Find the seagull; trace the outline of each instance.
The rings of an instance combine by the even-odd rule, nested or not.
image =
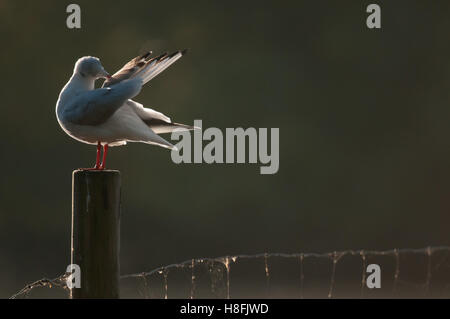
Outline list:
[[[97,57],[87,56],[78,59],[75,64],[72,76],[60,92],[56,105],[56,114],[58,122],[63,130],[71,137],[81,142],[97,146],[97,153],[95,166],[89,170],[104,170],[109,146],[118,146],[125,145],[129,142],[140,142],[159,146],[173,150],[177,150],[175,146],[158,135],[162,133],[168,133],[178,130],[192,130],[196,127],[172,122],[170,118],[161,113],[132,100],[141,90],[143,85],[154,78],[185,54],[186,50],[169,54],[165,53],[151,58],[152,52],[147,52],[131,60],[112,76],[106,71]],[[101,88],[94,89],[96,79],[105,79]],[[100,164],[101,150],[103,146],[103,158]]]

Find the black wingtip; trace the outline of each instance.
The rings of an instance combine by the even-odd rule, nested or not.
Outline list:
[[[148,51],[142,55],[141,58],[142,59],[147,59],[152,53],[152,51]]]
[[[168,56],[168,58],[172,58],[173,57],[179,53],[179,51],[176,51],[172,53]]]
[[[164,53],[157,57],[156,60],[159,61],[167,57],[167,52],[164,52]]]
[[[178,54],[184,55],[186,54],[188,50],[186,49],[185,49],[181,51],[179,50],[174,52],[169,55],[168,54],[168,58],[171,58],[177,55]]]

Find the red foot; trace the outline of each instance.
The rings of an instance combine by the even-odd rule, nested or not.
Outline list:
[[[101,165],[100,162],[101,152],[101,148],[102,146],[100,140],[97,145],[97,149],[96,162],[94,167],[92,168],[80,168],[80,170],[95,171],[100,170],[104,170],[105,166],[104,164],[106,159],[106,155],[108,147],[108,146],[106,143],[104,147],[103,161]]]
[[[93,167],[89,168],[79,168],[79,170],[94,171],[100,171],[104,169],[100,167],[96,168],[98,167]]]

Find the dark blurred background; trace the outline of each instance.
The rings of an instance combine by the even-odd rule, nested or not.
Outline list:
[[[160,52],[189,48],[190,53],[148,84],[135,100],[166,114],[176,121],[190,124],[195,119],[203,119],[203,127],[280,127],[280,169],[276,175],[259,175],[259,164],[173,164],[168,150],[143,144],[133,144],[111,149],[108,165],[122,172],[123,190],[121,245],[121,270],[123,274],[134,273],[193,258],[266,252],[322,252],[346,249],[371,249],[410,248],[450,244],[450,126],[450,40],[450,3],[446,1],[376,1],[381,7],[382,30],[369,30],[366,26],[366,7],[371,1],[76,1],[81,7],[81,30],[67,29],[66,24],[68,1],[24,1],[0,0],[1,133],[0,236],[0,297],[8,297],[26,284],[42,277],[54,277],[62,273],[70,262],[71,173],[75,168],[91,166],[95,159],[95,148],[73,140],[60,129],[55,116],[55,105],[59,92],[69,78],[76,60],[83,55],[98,55],[107,71],[114,72],[130,59],[145,50]]]

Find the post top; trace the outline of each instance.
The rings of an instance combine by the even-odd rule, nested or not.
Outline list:
[[[118,170],[108,170],[110,169],[100,170],[82,169],[77,169],[73,171],[73,175],[77,174],[92,175],[112,175],[119,174],[120,176],[120,171]]]

